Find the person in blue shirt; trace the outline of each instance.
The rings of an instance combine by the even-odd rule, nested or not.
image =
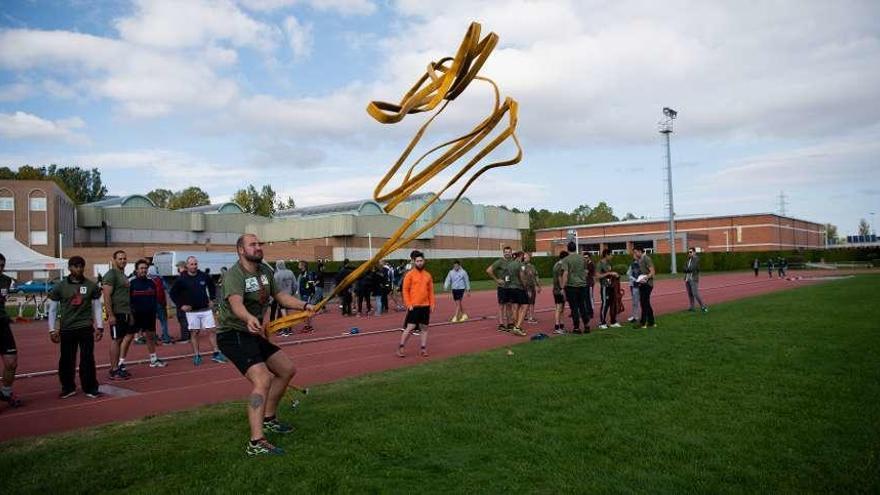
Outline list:
[[[453,261],[453,267],[449,272],[444,282],[444,289],[451,289],[456,310],[451,320],[453,322],[463,322],[467,320],[468,316],[464,311],[462,303],[464,295],[470,291],[469,274],[463,269],[459,260]]]
[[[139,259],[135,264],[135,276],[130,282],[129,288],[133,325],[134,330],[143,332],[150,358],[150,367],[155,368],[166,367],[165,362],[159,359],[156,352],[157,291],[155,282],[148,275],[149,263],[144,259]]]

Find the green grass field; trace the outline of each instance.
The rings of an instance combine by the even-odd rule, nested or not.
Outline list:
[[[659,328],[650,331],[626,329],[519,344],[511,357],[502,349],[315,387],[297,412],[283,411],[299,430],[291,436],[274,439],[289,452],[284,457],[248,459],[243,452],[247,433],[243,403],[231,403],[49,437],[0,444],[1,493],[423,493],[878,493],[880,486],[880,310],[876,302],[880,276],[861,276],[732,303],[715,305],[707,316],[683,313],[659,317]]]

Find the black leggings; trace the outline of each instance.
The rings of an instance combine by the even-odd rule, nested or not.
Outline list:
[[[615,292],[612,286],[600,286],[601,301],[600,324],[607,324],[608,320],[608,313],[610,313],[610,323],[613,324],[617,323],[616,298]]]
[[[58,375],[64,392],[76,391],[75,375],[77,351],[80,351],[80,362],[79,371],[81,389],[87,393],[94,393],[98,391],[98,383],[96,377],[96,368],[94,356],[94,332],[91,326],[83,328],[70,330],[64,328],[60,332],[60,355],[58,367]]]
[[[650,296],[653,289],[653,286],[646,284],[640,284],[639,289],[640,303],[642,312],[640,321],[641,325],[654,325],[655,323],[654,315],[650,300]]]
[[[570,306],[574,329],[579,329],[581,320],[583,321],[585,329],[589,329],[589,323],[592,316],[592,311],[587,304],[587,287],[578,287],[566,286],[565,291],[566,299]]]

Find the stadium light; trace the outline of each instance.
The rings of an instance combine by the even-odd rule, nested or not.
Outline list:
[[[665,135],[666,145],[667,177],[667,192],[668,196],[669,224],[670,266],[670,273],[677,274],[675,238],[674,211],[672,182],[671,163],[670,135],[673,131],[673,122],[677,117],[678,112],[668,107],[664,107],[662,111],[665,117],[659,124],[659,132]]]

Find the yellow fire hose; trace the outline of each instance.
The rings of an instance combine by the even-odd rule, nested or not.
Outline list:
[[[507,117],[507,126],[477,152],[440,190],[404,221],[369,261],[363,263],[338,284],[332,292],[315,306],[314,311],[293,313],[268,323],[267,331],[273,333],[305,320],[357,280],[365,272],[390,253],[404,246],[438,223],[452,208],[477,178],[490,169],[518,164],[522,157],[522,149],[515,133],[518,116],[518,103],[507,96],[502,104],[498,87],[492,80],[477,75],[498,42],[498,36],[492,32],[480,40],[481,25],[475,21],[469,27],[455,57],[446,57],[430,63],[425,74],[409,89],[398,104],[379,101],[370,102],[366,110],[376,121],[386,124],[399,122],[408,114],[437,110],[421,127],[395,163],[379,182],[374,191],[374,200],[385,204],[384,211],[389,212],[412,195],[422,186],[475,148]],[[382,192],[406,161],[432,122],[474,79],[486,82],[492,86],[495,98],[492,112],[470,132],[433,148],[421,155],[408,169],[399,186],[387,192]],[[513,158],[484,165],[470,176],[452,200],[440,214],[410,234],[406,234],[419,217],[457,182],[475,167],[484,158],[509,138],[513,139],[517,152]],[[446,149],[423,170],[416,172],[416,167],[435,152]]]

